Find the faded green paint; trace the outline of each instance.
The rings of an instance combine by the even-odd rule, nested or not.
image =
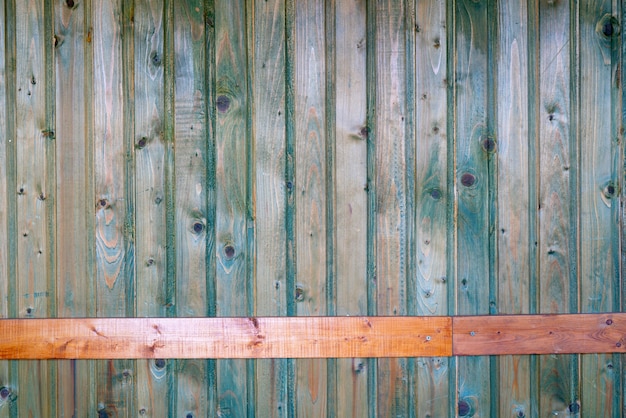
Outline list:
[[[618,311],[623,308],[624,80],[623,2],[616,0],[539,2],[532,0],[395,1],[355,0],[259,1],[87,0],[0,0],[0,317],[61,316],[435,315]],[[122,416],[475,416],[622,416],[624,408],[623,359],[615,354],[576,356],[522,356],[430,359],[98,361],[0,363],[0,385],[11,392],[0,401],[0,417],[93,415]]]

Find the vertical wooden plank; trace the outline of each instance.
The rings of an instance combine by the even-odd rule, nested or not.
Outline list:
[[[295,87],[296,91],[295,110],[295,156],[296,183],[295,181],[297,272],[295,295],[298,315],[326,315],[326,181],[325,148],[326,144],[325,125],[325,24],[324,1],[296,1],[295,18]],[[297,360],[296,368],[297,378],[297,416],[323,416],[326,412],[326,382],[327,376],[326,359]]]
[[[570,11],[568,2],[540,3],[539,10],[539,83],[540,105],[539,110],[539,179],[540,186],[538,207],[540,228],[539,237],[539,262],[540,266],[539,309],[541,313],[569,312],[571,304],[577,299],[577,294],[570,291],[571,280],[576,278],[576,247],[572,245],[572,239],[577,232],[573,215],[575,209],[571,207],[570,184],[577,171],[577,162],[570,149],[572,116],[570,106],[570,56],[572,37],[570,30]],[[540,361],[540,402],[539,415],[560,414],[569,414],[577,409],[575,381],[575,356],[545,356]]]
[[[283,0],[272,0],[265,2],[254,2],[254,74],[254,119],[255,132],[254,138],[256,173],[256,272],[256,292],[255,315],[287,316],[286,295],[286,223],[285,139],[285,5]],[[282,359],[257,360],[257,396],[256,411],[258,416],[273,417],[287,417],[286,360]]]
[[[54,111],[50,92],[54,91],[51,44],[52,15],[46,2],[34,1],[16,2],[16,50],[21,52],[14,57],[16,65],[16,112],[17,186],[18,190],[17,217],[18,237],[10,238],[17,240],[17,274],[18,316],[23,317],[45,317],[57,314],[54,280],[54,195],[55,144],[54,131]],[[18,399],[20,414],[33,416],[56,415],[56,394],[52,384],[55,378],[55,370],[44,361],[31,361],[18,363],[20,393]]]
[[[91,38],[94,45],[93,62],[93,93],[95,190],[96,244],[96,312],[97,316],[120,317],[135,314],[128,304],[134,300],[134,259],[132,222],[134,193],[132,189],[133,174],[130,169],[134,156],[133,126],[127,125],[132,122],[132,87],[134,61],[132,57],[133,34],[129,27],[132,17],[132,4],[128,2],[93,1],[92,16],[93,27]],[[97,412],[109,416],[134,416],[134,362],[125,360],[97,362]]]
[[[0,318],[9,318],[9,303],[15,303],[9,300],[9,279],[8,258],[9,238],[8,229],[9,201],[12,195],[15,199],[15,193],[7,194],[9,177],[7,156],[10,147],[7,122],[10,105],[6,92],[6,79],[7,75],[6,64],[6,54],[13,49],[7,47],[5,33],[7,26],[5,11],[6,0],[0,0],[0,7],[0,134],[0,196],[6,196],[0,203]],[[9,372],[10,366],[8,361],[0,361],[0,418],[10,418],[10,400],[8,395],[11,385]],[[3,387],[5,395],[1,396]]]
[[[529,213],[536,209],[529,204],[529,195],[536,191],[529,188],[529,149],[528,130],[529,119],[528,114],[528,21],[527,0],[500,3],[498,19],[501,30],[498,36],[497,102],[498,110],[496,127],[498,166],[498,253],[502,255],[498,261],[498,286],[497,305],[499,314],[516,314],[529,313],[530,303],[530,272],[533,267],[529,255]],[[500,407],[498,415],[504,417],[531,416],[531,406],[534,401],[530,395],[530,356],[504,356],[499,359],[499,373],[500,389],[498,394]]]
[[[417,1],[415,25],[413,29],[416,34],[415,53],[415,117],[416,140],[415,217],[415,275],[416,315],[448,315],[448,279],[446,275],[447,222],[446,213],[448,191],[446,182],[447,162],[447,99],[446,95],[447,81],[447,63],[446,8],[445,2],[433,1]],[[450,416],[448,394],[449,358],[423,358],[417,360],[417,377],[414,389],[416,395],[415,409],[417,416]]]
[[[53,41],[55,46],[56,100],[56,145],[57,173],[56,177],[57,211],[57,285],[59,317],[82,317],[94,315],[94,281],[87,279],[92,277],[93,253],[90,249],[92,233],[91,209],[95,199],[91,185],[93,174],[93,159],[88,155],[93,151],[90,145],[91,137],[88,126],[89,111],[91,104],[91,96],[85,92],[91,78],[86,69],[90,68],[88,57],[88,33],[90,29],[90,17],[84,3],[79,5],[57,0],[55,4],[55,36]],[[95,398],[90,390],[90,396],[78,395],[78,388],[90,388],[93,380],[91,362],[81,361],[59,361],[57,384],[59,391],[57,410],[59,416],[86,415],[93,409]]]
[[[406,315],[405,299],[406,295],[406,241],[405,126],[406,98],[405,67],[404,4],[400,2],[386,1],[377,3],[376,16],[376,63],[378,74],[376,80],[376,173],[375,177],[376,199],[376,259],[377,315]],[[407,401],[408,393],[406,359],[378,359],[378,379],[377,412],[379,416],[403,416],[407,414]]]
[[[216,105],[217,109],[216,126],[216,179],[217,183],[216,244],[217,269],[216,276],[216,291],[217,315],[222,316],[246,316],[248,298],[246,261],[247,257],[247,195],[248,151],[247,142],[248,94],[245,1],[241,0],[227,3],[228,7],[218,1],[215,11],[216,37]],[[246,362],[242,360],[222,360],[217,364],[219,413],[229,416],[244,416],[247,411],[246,404],[248,393],[246,374]]]
[[[137,316],[163,317],[167,315],[166,246],[165,187],[165,161],[164,64],[164,0],[137,0],[134,7],[135,111],[135,135],[134,142],[136,158],[135,167],[136,240]],[[137,364],[137,407],[141,416],[149,417],[162,416],[168,413],[168,369],[164,360],[139,360]]]
[[[488,1],[473,1],[465,0],[456,3],[456,46],[457,59],[456,76],[456,111],[458,205],[457,258],[457,314],[489,314],[490,274],[489,187],[490,189],[489,152],[493,151],[486,141],[493,141],[493,133],[488,131],[489,62]],[[459,416],[490,416],[496,412],[490,410],[491,397],[490,390],[490,370],[489,359],[485,357],[474,357],[457,359],[458,385],[458,395],[457,412]]]
[[[580,143],[580,288],[581,312],[607,312],[619,309],[619,272],[617,260],[619,251],[619,228],[613,223],[621,168],[619,161],[619,149],[616,145],[617,135],[613,121],[615,117],[614,90],[620,90],[614,81],[614,57],[613,50],[617,44],[613,41],[618,20],[612,15],[612,0],[598,1],[581,3],[580,16],[580,58],[579,62],[580,114],[579,133]],[[581,378],[584,383],[581,387],[581,412],[582,416],[611,417],[620,414],[619,391],[620,373],[614,373],[614,355],[592,354],[581,356]]]
[[[366,16],[366,2],[362,0],[336,1],[335,19],[336,23],[336,107],[336,125],[335,129],[336,143],[335,155],[336,173],[335,179],[336,207],[336,315],[367,315],[367,181],[367,143],[369,131],[366,121],[367,102],[366,91],[366,45],[367,39]],[[368,364],[365,358],[337,359],[337,417],[362,417],[367,415],[367,378]]]
[[[202,1],[174,2],[175,97],[174,120],[176,153],[175,158],[175,186],[176,279],[176,316],[203,316],[208,312],[207,290],[208,264],[207,242],[212,239],[215,220],[209,217],[207,204],[208,196],[207,173],[210,160],[207,143],[208,129],[206,125],[207,117],[209,87],[205,83],[206,66],[211,64],[211,58],[205,55],[205,7]],[[178,382],[176,416],[208,416],[215,413],[215,406],[207,402],[206,362],[194,360],[178,361],[178,366],[174,367],[175,362],[169,362],[169,373],[176,373]]]
[[[6,112],[4,122],[6,138],[3,144],[5,155],[6,192],[10,193],[4,201],[6,205],[6,229],[7,237],[5,242],[6,256],[6,278],[7,300],[6,308],[8,316],[12,318],[18,317],[17,278],[17,254],[18,240],[8,238],[18,236],[17,212],[17,201],[19,197],[17,193],[17,155],[16,132],[17,126],[16,107],[17,85],[16,64],[15,60],[17,23],[14,0],[4,0],[4,43],[3,58],[5,63],[4,88],[6,103]],[[18,403],[14,402],[19,383],[18,362],[12,361],[7,364],[7,380],[3,383],[8,390],[3,405],[4,413],[11,417],[18,417]]]

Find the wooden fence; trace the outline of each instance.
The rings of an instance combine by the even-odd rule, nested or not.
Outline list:
[[[624,2],[620,0],[25,0],[0,1],[0,318],[43,320],[47,318],[154,318],[347,316],[397,317],[621,312],[624,302],[624,80]],[[425,357],[268,359],[116,358],[105,360],[0,360],[0,417],[160,417],[251,416],[424,417],[617,417],[625,415],[624,358],[620,353],[588,354]]]

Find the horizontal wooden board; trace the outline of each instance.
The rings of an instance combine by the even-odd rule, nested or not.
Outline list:
[[[626,313],[606,313],[601,314],[524,315],[476,316],[453,317],[453,354],[458,356],[477,355],[542,354],[607,353],[626,353]]]
[[[407,317],[317,317],[197,318],[83,318],[61,319],[0,319],[0,359],[89,359],[184,358],[327,358],[449,356],[598,353],[626,353],[626,313],[604,313],[600,314],[522,315]]]
[[[164,358],[319,358],[451,356],[451,319],[447,317],[265,317],[261,318],[119,318],[0,320],[0,359],[81,359]]]

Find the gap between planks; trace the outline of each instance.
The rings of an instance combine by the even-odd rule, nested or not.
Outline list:
[[[159,318],[83,318],[45,319],[0,319],[0,359],[22,360],[27,359],[120,359],[157,358],[320,358],[448,356],[532,354],[626,353],[626,313],[603,313],[599,314],[451,316],[351,317]]]

